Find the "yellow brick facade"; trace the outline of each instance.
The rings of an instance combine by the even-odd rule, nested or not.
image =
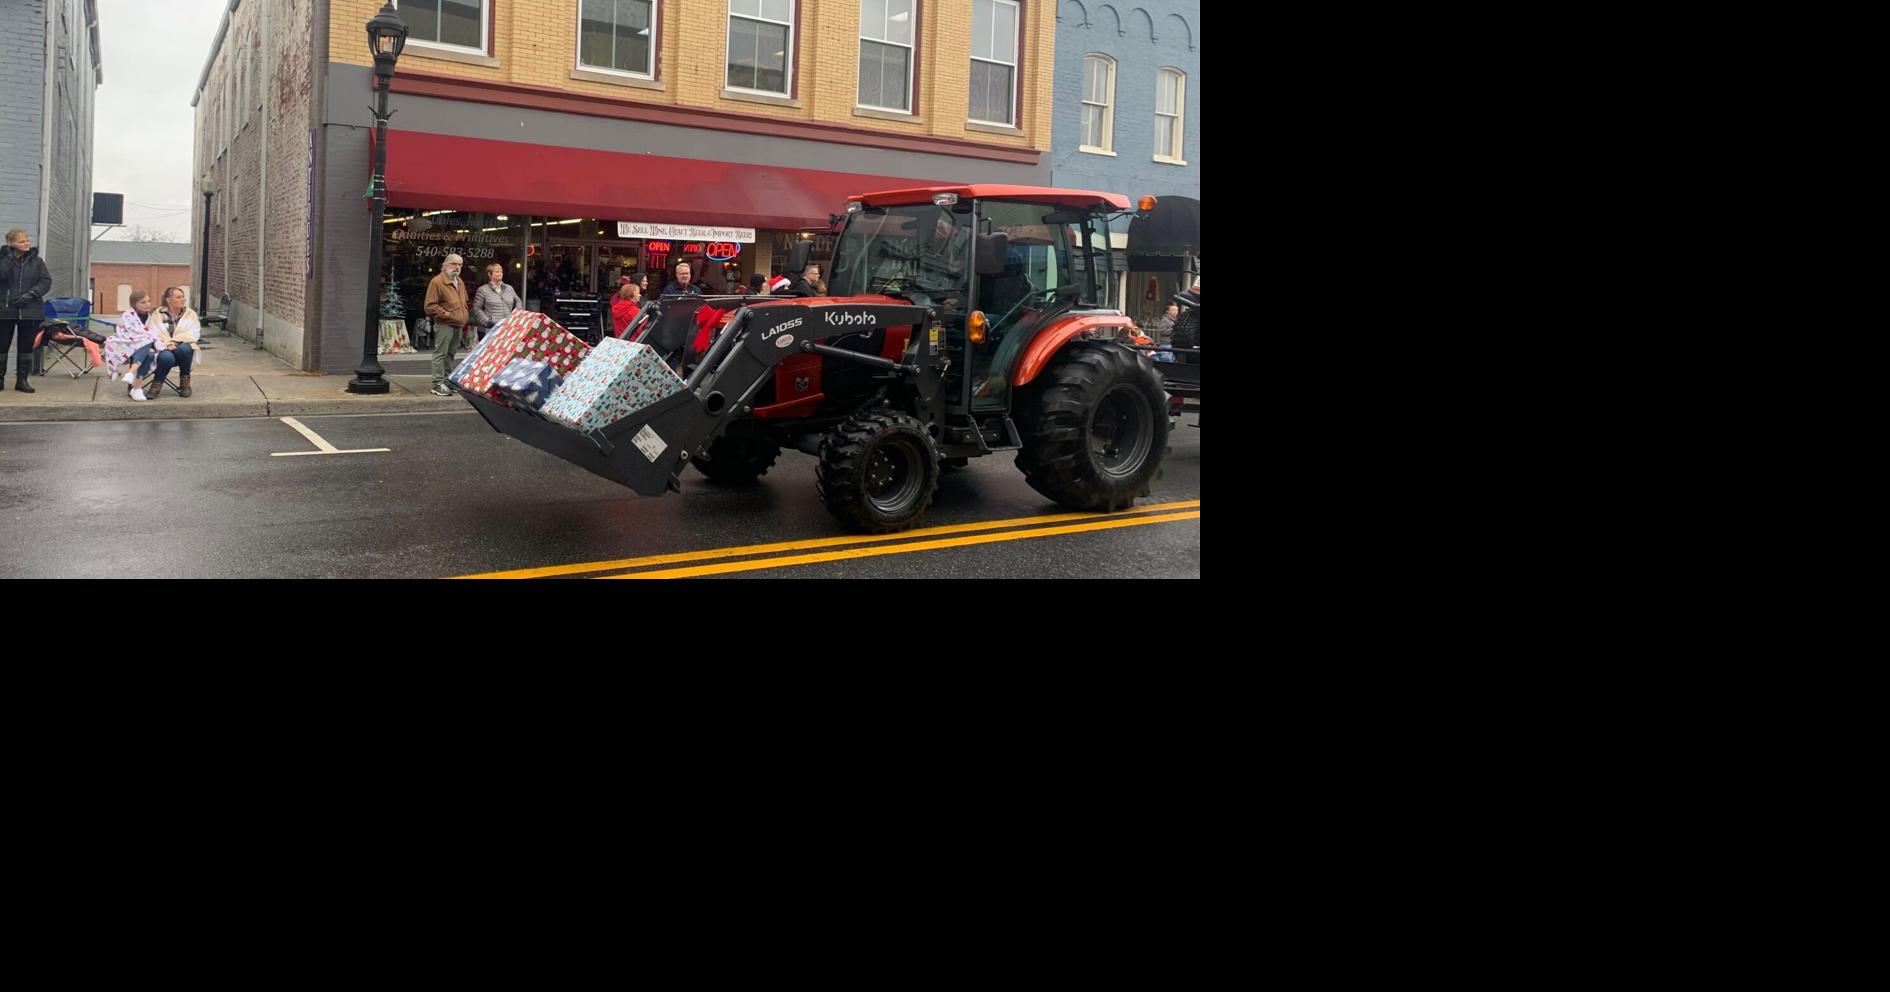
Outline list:
[[[910,136],[928,136],[1022,148],[1050,148],[1056,0],[1025,0],[1021,29],[1023,94],[1019,116],[1020,134],[993,134],[967,126],[973,0],[924,0],[920,9],[919,96],[915,120],[888,120],[856,114],[860,3],[856,0],[799,0],[796,107],[729,98],[723,92],[728,6],[726,0],[661,0],[659,90],[572,78],[577,62],[577,0],[488,0],[494,20],[493,66],[429,57],[425,50],[409,47],[400,62],[401,70],[479,80],[549,87],[631,101],[705,108],[764,117],[836,124]],[[381,0],[330,0],[330,60],[369,67],[364,25],[381,8]]]

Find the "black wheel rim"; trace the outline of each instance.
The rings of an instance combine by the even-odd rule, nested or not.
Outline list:
[[[1096,408],[1090,430],[1090,446],[1093,456],[1104,472],[1113,477],[1133,476],[1142,466],[1152,446],[1152,421],[1147,404],[1138,392],[1127,386],[1118,386],[1106,394]]]
[[[917,497],[922,483],[921,453],[916,442],[908,438],[892,438],[877,446],[866,461],[865,492],[868,500],[875,509],[885,514],[898,514],[908,508]]]

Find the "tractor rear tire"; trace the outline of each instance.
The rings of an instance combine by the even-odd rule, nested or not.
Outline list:
[[[757,438],[733,439],[725,436],[715,439],[704,453],[704,457],[692,461],[695,468],[713,482],[731,484],[753,483],[770,469],[780,454],[780,447],[772,442]]]
[[[829,511],[851,528],[870,533],[891,533],[917,526],[934,500],[940,473],[938,449],[921,421],[908,414],[882,409],[854,414],[821,442],[816,475],[818,492]]]
[[[1116,510],[1130,507],[1135,498],[1149,495],[1166,452],[1170,424],[1161,377],[1147,356],[1109,341],[1074,341],[1062,348],[1039,378],[1021,390],[1018,422],[1023,444],[1015,462],[1032,488],[1067,508],[1079,510]]]

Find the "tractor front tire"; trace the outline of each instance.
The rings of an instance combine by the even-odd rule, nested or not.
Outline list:
[[[851,528],[870,533],[888,533],[906,530],[918,524],[934,500],[940,473],[938,450],[921,421],[907,414],[881,409],[855,414],[822,440],[816,472],[817,489],[828,510]]]
[[[1136,497],[1149,495],[1166,451],[1170,424],[1161,376],[1145,355],[1110,341],[1074,341],[1062,348],[1039,378],[1021,390],[1018,422],[1023,444],[1016,461],[1032,488],[1066,508],[1078,510],[1117,510],[1131,506]]]

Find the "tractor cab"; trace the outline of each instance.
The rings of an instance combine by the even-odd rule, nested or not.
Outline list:
[[[1024,350],[1042,329],[1071,315],[1100,310],[1110,272],[1107,233],[1108,217],[1129,208],[1125,198],[1111,194],[1005,186],[968,185],[895,191],[851,197],[831,267],[830,294],[839,297],[886,296],[937,309],[949,364],[940,399],[946,414],[978,420],[1009,413]]]

